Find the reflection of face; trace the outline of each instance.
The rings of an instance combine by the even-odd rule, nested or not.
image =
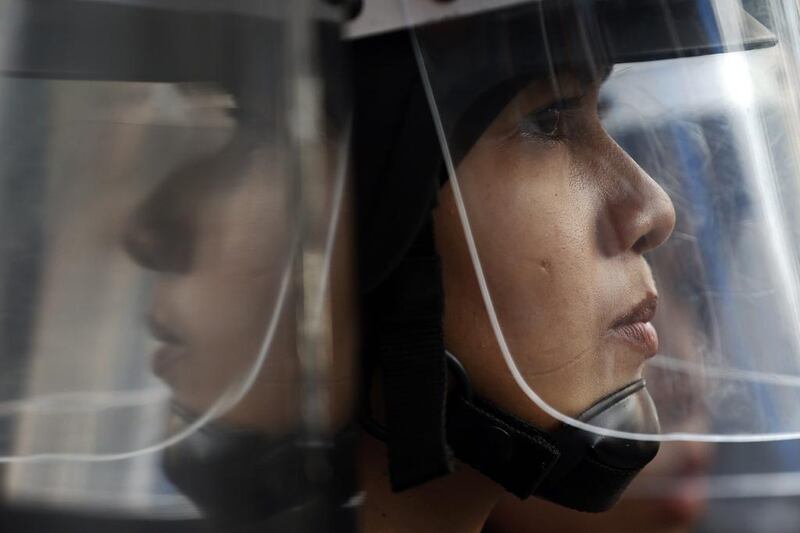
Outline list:
[[[258,151],[243,152],[229,149],[209,160],[191,165],[165,181],[147,200],[140,209],[128,239],[129,248],[138,260],[157,272],[150,320],[154,336],[162,343],[153,360],[154,371],[172,388],[176,402],[200,414],[207,409],[230,387],[240,383],[254,365],[269,324],[273,317],[281,280],[289,258],[285,203],[286,193],[284,185],[265,176],[266,163]],[[285,424],[296,412],[287,400],[297,381],[290,321],[284,318],[256,384],[258,395],[250,395],[225,417],[235,423],[273,427]]]
[[[664,444],[656,459],[646,467],[633,482],[622,501],[610,511],[603,513],[580,513],[543,501],[532,499],[521,501],[512,497],[506,497],[493,513],[486,531],[493,533],[546,533],[553,532],[566,533],[591,531],[607,533],[675,533],[688,532],[701,517],[705,506],[705,482],[703,477],[707,470],[710,457],[710,445],[702,443],[671,442]]]
[[[519,93],[491,124],[456,169],[482,266],[503,332],[520,371],[538,394],[561,411],[575,416],[596,400],[640,377],[643,361],[655,353],[652,337],[640,343],[614,324],[655,295],[655,286],[643,253],[661,244],[670,234],[675,220],[672,205],[664,191],[629,158],[602,129],[597,112],[598,84],[583,84],[570,75],[560,79],[560,99],[549,84],[535,82]],[[478,391],[504,408],[545,426],[554,424],[540,412],[532,412],[531,403],[516,386],[504,364],[484,307],[453,198],[452,183],[446,185],[434,215],[437,245],[442,258],[445,289],[445,343],[465,365]],[[642,323],[632,325],[641,333]]]

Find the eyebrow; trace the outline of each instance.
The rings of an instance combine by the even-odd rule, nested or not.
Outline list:
[[[545,107],[546,108],[570,109],[574,109],[580,107],[582,103],[582,100],[585,98],[586,94],[585,92],[573,97],[561,98],[556,100],[551,104]]]

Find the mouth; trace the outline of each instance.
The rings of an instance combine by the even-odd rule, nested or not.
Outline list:
[[[152,356],[151,365],[153,373],[167,383],[173,382],[174,369],[177,363],[187,355],[187,350],[180,337],[170,326],[151,315],[147,320],[149,330],[153,338],[162,344],[154,352]]]
[[[657,353],[659,344],[657,331],[651,322],[655,315],[657,307],[657,295],[651,293],[630,310],[616,319],[610,329],[611,334],[616,338],[649,357],[653,356]]]

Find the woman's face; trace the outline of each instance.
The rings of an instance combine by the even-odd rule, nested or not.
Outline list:
[[[599,83],[587,83],[567,74],[559,79],[558,91],[548,82],[534,82],[520,92],[498,115],[459,164],[456,173],[479,256],[499,322],[517,366],[529,385],[557,410],[575,416],[597,400],[639,378],[645,360],[654,354],[658,344],[648,323],[654,308],[656,288],[643,254],[668,239],[674,224],[674,211],[668,195],[603,131],[597,111]],[[434,216],[437,247],[442,259],[445,295],[445,343],[466,367],[476,391],[511,412],[547,428],[556,424],[528,399],[512,379],[502,357],[482,299],[457,209],[451,180],[443,189]]]
[[[299,399],[304,382],[297,353],[294,257],[298,227],[292,223],[296,214],[290,207],[293,192],[284,172],[280,172],[280,156],[264,147],[242,150],[233,145],[218,154],[193,162],[168,178],[143,202],[129,227],[125,242],[132,257],[156,273],[149,319],[151,332],[160,345],[153,355],[153,371],[170,387],[176,404],[200,415],[231,390],[236,390],[253,377],[246,395],[222,416],[225,422],[235,427],[274,432],[294,431],[301,420]],[[327,388],[331,424],[341,426],[348,417],[355,392],[353,372],[354,361],[353,284],[349,254],[348,223],[337,224],[329,274],[332,280],[328,294],[332,318],[331,348],[327,380],[318,386]]]
[[[297,368],[291,298],[279,307],[279,295],[286,268],[290,268],[288,212],[286,208],[287,186],[281,179],[268,179],[266,155],[256,150],[248,153],[227,153],[190,165],[169,177],[141,205],[128,233],[128,247],[135,259],[156,272],[149,319],[151,332],[159,344],[152,358],[153,370],[171,389],[177,403],[199,414],[210,408],[225,392],[241,384],[250,371],[259,371],[252,392],[225,416],[227,420],[238,425],[276,428],[285,426],[296,418],[296,405],[288,399],[296,396]],[[278,322],[262,368],[257,367],[258,356],[272,320]]]

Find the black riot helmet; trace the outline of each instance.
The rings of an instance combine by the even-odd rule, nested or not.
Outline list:
[[[792,96],[776,97],[796,74],[792,15],[772,3],[690,0],[452,1],[401,0],[397,2],[367,2],[348,30],[354,48],[356,116],[353,141],[359,209],[359,261],[363,308],[364,358],[382,381],[384,422],[377,422],[367,393],[364,426],[386,442],[393,489],[403,490],[451,472],[453,455],[520,497],[535,495],[581,510],[600,511],[609,508],[640,469],[654,457],[660,440],[759,440],[796,437],[800,422],[790,408],[796,374],[795,289],[791,212],[780,205],[795,186],[776,171],[776,139],[786,136],[762,125],[756,99],[764,97],[787,118],[797,110]],[[730,124],[752,177],[737,183],[763,206],[743,217],[728,179],[693,169],[721,156],[712,139],[700,157],[667,161],[648,175],[608,136],[602,123],[603,82],[631,88],[616,104],[630,120],[662,125],[676,93],[690,103],[707,81],[696,76],[703,69],[737,119]],[[657,317],[657,291],[682,291],[681,272],[706,272],[691,297],[705,300],[701,328],[712,330],[711,337],[745,327],[756,308],[780,322],[781,350],[763,335],[752,335],[744,349],[720,342],[669,352],[658,348],[685,346],[676,315]],[[688,204],[689,218],[680,237],[700,244],[679,258],[694,268],[675,271],[675,254],[670,255],[669,277],[652,250],[669,245],[674,219],[670,196]],[[779,303],[734,305],[735,297],[754,296],[750,282],[770,292],[773,268],[782,272]],[[655,402],[642,377],[644,363],[661,368]],[[644,82],[655,69],[671,69],[671,85],[654,88]],[[686,432],[684,421],[700,404],[706,424]],[[742,225],[767,238],[742,239]],[[770,267],[754,268],[752,258],[766,256]]]

